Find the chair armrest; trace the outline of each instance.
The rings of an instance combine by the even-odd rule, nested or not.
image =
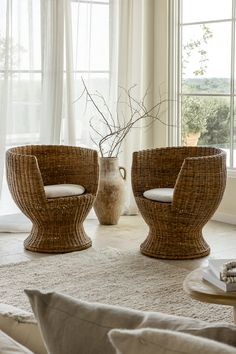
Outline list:
[[[178,156],[174,148],[158,148],[156,149],[146,150],[135,152],[133,154],[132,171],[131,169],[132,180],[132,184],[133,192],[135,197],[142,196],[144,191],[154,188],[173,188],[175,184],[178,175],[183,161],[183,156]]]
[[[33,147],[35,151],[34,152],[38,162],[44,185],[63,184],[78,184],[83,185],[88,193],[96,194],[98,183],[99,171],[97,151],[90,149],[72,146],[54,145],[50,145],[46,146],[42,145],[42,146]]]
[[[44,204],[46,200],[42,178],[37,161],[36,156],[29,155],[25,155],[17,154],[8,150],[6,153],[6,173],[8,185],[13,198],[19,207],[21,207],[21,205],[34,204],[35,206]]]
[[[74,151],[76,158],[73,158],[73,166],[70,174],[68,173],[68,178],[71,184],[74,179],[76,183],[84,186],[87,192],[93,194],[91,195],[96,195],[98,186],[99,176],[99,172],[98,155],[97,151],[90,149],[76,147]]]
[[[194,215],[204,214],[208,213],[210,218],[218,206],[222,198],[225,189],[226,181],[226,173],[225,154],[220,154],[218,155],[203,157],[196,157],[186,158],[183,164],[175,184],[172,206],[175,210],[181,213],[185,213]]]

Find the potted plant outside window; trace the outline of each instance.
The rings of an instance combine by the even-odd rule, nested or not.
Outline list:
[[[211,108],[209,104],[206,100],[196,97],[188,96],[184,98],[182,104],[182,136],[184,145],[191,146],[196,146],[198,142],[199,136],[205,131],[207,120],[208,113]]]

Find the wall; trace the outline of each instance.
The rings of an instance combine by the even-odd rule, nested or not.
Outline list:
[[[225,192],[222,200],[215,214],[212,219],[215,220],[232,224],[236,224],[236,177],[227,176],[227,182]]]

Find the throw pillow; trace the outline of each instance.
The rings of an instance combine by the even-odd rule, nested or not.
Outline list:
[[[110,331],[108,335],[112,344],[116,350],[116,354],[189,354],[230,354],[236,354],[236,349],[227,345],[211,340],[183,333],[165,330],[154,329],[146,328],[148,329],[128,330],[121,330],[115,329]]]
[[[19,343],[28,348],[34,353],[41,354],[47,354],[47,352],[41,336],[39,330],[38,326],[34,317],[33,314],[20,309],[10,305],[0,303],[0,329],[6,334]]]
[[[15,341],[10,337],[0,330],[0,353],[3,354],[33,354],[33,352],[32,352]]]
[[[150,328],[170,329],[189,333],[214,339],[231,344],[236,346],[236,326],[225,324],[221,324],[213,325],[203,321],[189,318],[168,315],[156,312],[145,312],[123,308],[116,306],[94,303],[90,303],[78,300],[71,297],[54,292],[44,294],[36,290],[24,290],[29,298],[34,313],[39,325],[40,329],[48,350],[52,354],[77,354],[79,349],[81,354],[103,354],[107,353],[111,354],[115,352],[108,338],[107,334],[111,329],[118,328],[132,329],[152,327]]]

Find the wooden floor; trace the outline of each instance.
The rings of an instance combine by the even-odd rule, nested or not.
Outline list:
[[[146,238],[148,228],[140,216],[122,216],[120,219],[119,224],[115,226],[103,226],[99,225],[98,221],[94,219],[87,220],[85,223],[85,227],[86,231],[93,241],[93,246],[97,248],[103,248],[108,246],[119,249],[126,250],[136,248],[138,251],[140,243]],[[222,223],[214,221],[210,221],[204,228],[204,236],[211,248],[211,252],[210,257],[227,258],[236,258],[236,226]],[[49,256],[46,254],[31,252],[24,250],[23,244],[23,240],[27,237],[26,233],[17,234],[11,233],[0,233],[0,264],[15,263]],[[200,259],[188,261],[167,261],[175,263],[178,266],[190,269],[190,270],[206,264],[208,257],[205,257]]]

